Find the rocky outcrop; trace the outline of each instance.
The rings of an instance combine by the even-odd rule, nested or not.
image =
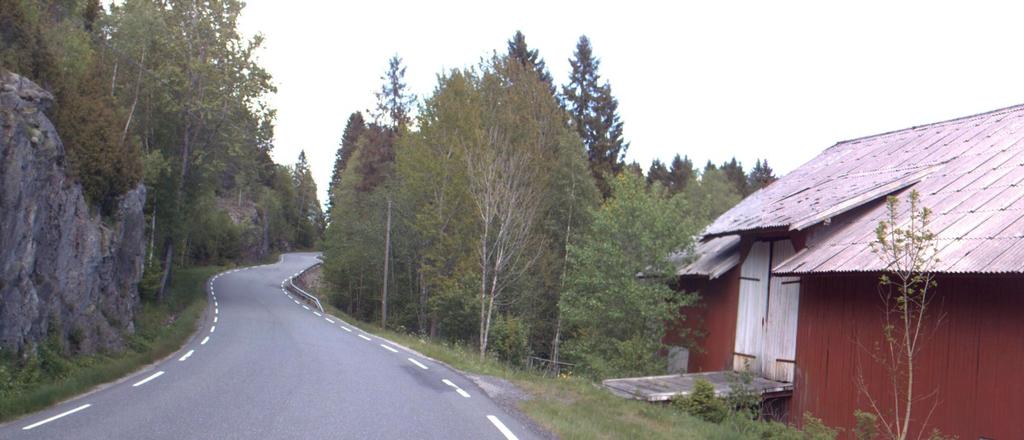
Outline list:
[[[52,101],[52,95],[33,83],[15,74],[0,72],[0,349],[18,351],[30,349],[46,338],[48,329],[58,329],[72,352],[83,353],[119,349],[133,329],[133,318],[140,306],[137,284],[141,276],[145,244],[143,208],[146,192],[142,185],[122,196],[115,214],[109,218],[103,218],[87,204],[80,185],[68,178],[65,169],[65,150],[52,124],[43,113]]]

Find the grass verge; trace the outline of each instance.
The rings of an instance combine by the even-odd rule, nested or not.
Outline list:
[[[85,392],[98,385],[119,379],[178,350],[194,332],[208,300],[203,285],[209,277],[223,269],[219,267],[197,267],[178,270],[163,303],[144,303],[135,320],[135,333],[128,338],[126,349],[119,353],[87,355],[70,358],[35,356],[26,361],[19,361],[10,357],[0,358],[0,422],[8,421],[18,416],[43,409],[68,398]]]
[[[585,378],[573,377],[552,378],[533,371],[515,367],[489,357],[482,359],[473,347],[438,342],[382,328],[376,324],[356,320],[330,304],[326,295],[316,293],[327,312],[359,325],[362,329],[401,344],[465,372],[499,377],[510,381],[531,395],[532,399],[520,402],[519,409],[541,426],[563,439],[613,439],[632,438],[655,439],[734,439],[761,438],[753,433],[741,432],[729,426],[707,422],[684,413],[670,405],[653,404],[616,397]]]

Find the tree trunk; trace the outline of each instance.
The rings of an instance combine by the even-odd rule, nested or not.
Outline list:
[[[161,277],[160,288],[157,297],[158,301],[162,301],[166,295],[166,291],[172,275],[173,255],[174,249],[173,240],[172,238],[168,238],[165,245],[165,252],[163,273]]]

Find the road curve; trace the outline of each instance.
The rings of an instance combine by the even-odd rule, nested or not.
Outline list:
[[[315,262],[315,254],[285,254],[279,263],[231,271],[218,275],[206,287],[212,299],[197,334],[178,353],[115,384],[0,426],[1,439],[313,439],[330,438],[353,439],[534,439],[537,435],[490,399],[472,381],[453,370],[358,329],[332,316],[325,316],[282,290],[283,281]]]

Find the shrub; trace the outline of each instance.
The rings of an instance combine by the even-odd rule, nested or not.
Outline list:
[[[492,324],[487,348],[500,359],[513,364],[522,364],[529,354],[529,332],[527,326],[521,319],[508,315],[498,315]]]
[[[854,429],[854,435],[857,440],[872,440],[876,439],[878,435],[877,416],[871,413],[858,410],[854,412],[856,423]]]
[[[709,422],[716,423],[721,423],[729,413],[729,411],[725,401],[715,395],[714,386],[706,380],[702,379],[697,379],[694,383],[693,389],[689,395],[676,398],[673,403],[684,412]]]

